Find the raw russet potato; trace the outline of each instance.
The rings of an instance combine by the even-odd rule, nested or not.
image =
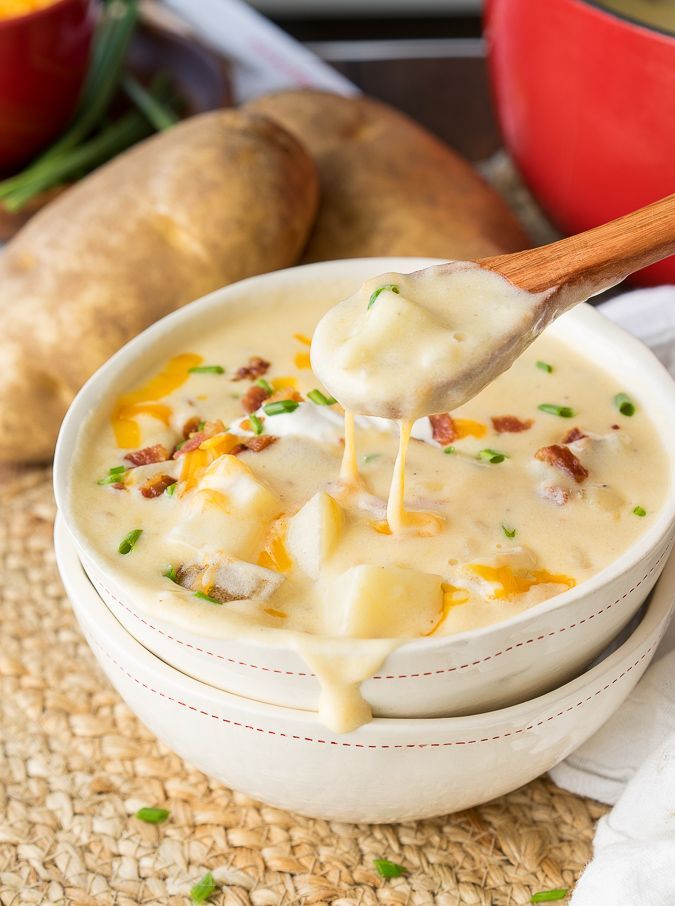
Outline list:
[[[0,310],[4,327],[0,337],[0,461],[37,461],[50,457],[63,414],[76,392],[93,371],[128,340],[162,316],[212,290],[251,275],[292,265],[301,253],[316,213],[317,181],[314,163],[297,141],[276,124],[256,114],[232,110],[203,114],[145,141],[81,181],[35,216],[0,253]]]
[[[522,249],[530,245],[527,236],[499,196],[478,176],[471,166],[438,139],[404,115],[379,102],[363,97],[349,98],[314,90],[296,90],[267,95],[248,104],[246,108],[269,116],[298,138],[313,156],[319,170],[321,198],[317,221],[303,258],[307,261],[366,256],[401,255],[466,259]]]

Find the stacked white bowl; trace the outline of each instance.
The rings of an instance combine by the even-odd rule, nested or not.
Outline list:
[[[69,466],[83,419],[135,380],[148,362],[161,360],[162,347],[175,332],[191,336],[215,321],[226,325],[228,308],[284,291],[290,294],[329,281],[349,289],[377,272],[410,271],[436,262],[423,259],[365,259],[316,264],[252,278],[219,291],[165,318],[130,343],[93,376],[75,400],[64,423],[55,459],[55,484],[60,516],[56,537],[59,567],[75,612],[99,662],[130,707],[170,747],[197,766],[235,788],[277,805],[312,815],[350,821],[397,821],[429,816],[472,806],[523,784],[553,766],[591,735],[618,707],[644,671],[668,623],[675,587],[675,562],[667,569],[638,626],[600,664],[587,668],[633,620],[663,570],[672,547],[675,516],[675,460],[663,506],[643,535],[611,565],[575,588],[502,623],[452,636],[413,640],[398,647],[362,689],[377,718],[349,735],[335,736],[317,721],[318,681],[294,649],[198,635],[185,626],[150,617],[78,529],[69,499]],[[580,306],[548,329],[618,377],[642,400],[668,449],[675,449],[675,388],[669,375],[646,348],[588,306]]]

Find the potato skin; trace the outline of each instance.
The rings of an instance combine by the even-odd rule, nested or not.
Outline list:
[[[208,113],[189,120],[138,145],[78,183],[33,218],[0,254],[0,305],[5,329],[0,333],[0,461],[31,462],[50,457],[62,417],[81,384],[118,348],[157,319],[194,299],[221,286],[252,275],[292,265],[300,255],[314,219],[317,202],[317,179],[314,164],[300,144],[279,126],[259,115],[230,110]]]
[[[303,257],[307,261],[366,256],[403,255],[466,259],[522,249],[530,245],[527,236],[499,196],[478,176],[471,166],[438,139],[404,115],[382,103],[365,97],[348,98],[316,90],[294,90],[268,95],[250,102],[245,108],[267,115],[297,137],[315,158],[320,175],[321,197],[318,219]]]

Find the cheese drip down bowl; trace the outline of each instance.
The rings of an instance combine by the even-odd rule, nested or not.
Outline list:
[[[158,603],[127,575],[128,559],[114,553],[105,557],[85,529],[74,486],[73,463],[82,462],[82,426],[105,422],[117,399],[172,356],[187,351],[205,331],[226,330],[243,312],[292,309],[297,300],[325,298],[327,306],[352,293],[365,280],[379,273],[410,272],[438,261],[388,258],[328,262],[267,274],[222,289],[165,318],[127,345],[94,375],[76,398],[64,422],[56,453],[55,484],[58,507],[89,578],[112,613],[134,638],[164,661],[197,680],[230,693],[279,706],[317,710],[335,664],[352,686],[358,686],[376,716],[395,718],[452,716],[505,707],[560,686],[582,671],[635,615],[659,576],[672,545],[675,510],[674,460],[667,459],[659,490],[659,503],[643,518],[628,512],[641,531],[607,564],[566,591],[514,613],[505,606],[502,620],[421,638],[388,640],[344,637],[329,639],[279,628],[221,625],[213,608],[197,621],[192,600],[183,607]],[[614,388],[628,391],[655,432],[654,443],[669,451],[675,446],[675,393],[671,378],[646,347],[585,304],[566,314],[545,331],[547,337],[602,372]],[[570,429],[576,422],[543,413],[545,436]],[[550,534],[565,533],[565,508],[550,504]],[[509,482],[509,473],[487,463],[480,480]],[[479,443],[507,447],[512,436],[499,434]],[[508,548],[510,524],[490,526]],[[256,346],[250,344],[241,352],[241,360],[224,362],[228,369],[243,363]],[[619,434],[642,422],[624,417]],[[581,536],[576,541],[581,551],[594,540]],[[532,364],[532,371],[541,382],[548,376]],[[568,402],[543,396],[542,403]],[[456,520],[461,520],[462,505],[458,501]],[[571,400],[583,410],[583,399]],[[641,501],[625,500],[626,508]],[[644,475],[645,488],[653,477]],[[488,493],[486,512],[491,517]]]
[[[224,692],[186,676],[145,649],[115,619],[85,577],[70,536],[59,517],[56,530],[57,561],[68,594],[81,627],[98,662],[127,705],[162,742],[194,766],[239,791],[278,807],[330,820],[386,823],[430,817],[472,807],[523,785],[560,762],[592,735],[616,710],[643,675],[668,624],[672,608],[675,563],[672,559],[640,622],[620,647],[586,673],[542,696],[502,710],[462,717],[431,719],[376,719],[347,736],[333,734],[318,725],[314,715],[299,710],[266,705]]]

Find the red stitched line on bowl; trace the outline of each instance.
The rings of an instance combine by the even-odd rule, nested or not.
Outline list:
[[[648,579],[669,553],[670,545],[667,546],[648,572],[632,587],[620,597],[589,616],[574,623],[542,635],[519,642],[493,654],[465,664],[426,672],[406,674],[375,675],[371,679],[380,680],[391,680],[421,678],[449,673],[479,665],[524,646],[581,626],[620,603]],[[274,673],[280,675],[304,677],[314,677],[314,673],[298,672],[249,663],[213,652],[177,638],[159,628],[146,620],[113,594],[103,583],[97,580],[91,580],[98,585],[119,605],[135,618],[150,629],[180,645],[238,666]]]
[[[277,736],[310,743],[361,749],[418,749],[457,746],[492,742],[531,731],[559,718],[570,712],[583,706],[613,686],[640,664],[654,649],[660,640],[660,636],[636,661],[611,681],[590,695],[570,706],[546,718],[519,729],[490,737],[434,743],[382,744],[370,744],[354,743],[303,736],[263,728],[233,720],[197,707],[180,700],[145,683],[126,669],[96,640],[92,640],[95,646],[127,677],[150,692],[189,710],[232,726],[272,736]]]

